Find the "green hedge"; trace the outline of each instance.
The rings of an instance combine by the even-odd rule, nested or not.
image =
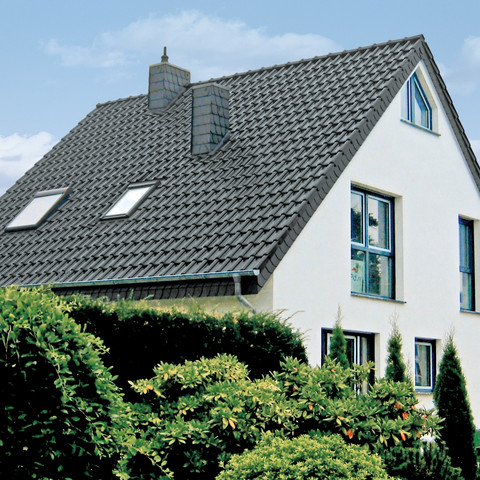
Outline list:
[[[154,461],[147,446],[136,438],[136,417],[130,406],[124,403],[111,374],[100,358],[105,349],[101,340],[83,331],[66,313],[68,304],[45,289],[31,290],[8,287],[0,290],[0,478],[11,479],[112,479],[116,470],[125,479],[130,478],[127,473],[129,460],[133,457],[144,457],[151,465]],[[163,471],[156,466],[157,473]]]
[[[154,366],[161,362],[178,363],[203,357],[210,358],[222,353],[234,355],[248,366],[251,378],[257,378],[271,371],[278,369],[281,361],[288,357],[294,357],[307,362],[307,357],[300,333],[292,329],[286,321],[274,314],[229,313],[219,316],[196,310],[181,312],[176,310],[162,311],[149,306],[147,302],[120,301],[115,303],[109,303],[77,296],[67,298],[72,308],[70,315],[79,323],[85,325],[87,330],[103,339],[110,352],[105,361],[113,366],[113,372],[120,377],[122,387],[127,381],[150,377]]]

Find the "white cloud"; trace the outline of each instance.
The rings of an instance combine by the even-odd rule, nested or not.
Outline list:
[[[41,132],[32,136],[20,135],[16,133],[9,136],[0,136],[0,194],[2,194],[38,160],[54,146],[57,140],[54,136],[46,132]]]
[[[240,71],[324,54],[341,49],[339,45],[327,38],[316,34],[302,34],[288,33],[280,35],[269,35],[265,29],[251,28],[241,21],[227,20],[193,11],[185,11],[175,15],[170,15],[140,19],[120,30],[104,33],[89,46],[66,46],[53,39],[44,44],[45,51],[51,55],[58,55],[65,66],[109,67],[123,67],[141,62],[155,63],[160,61],[163,46],[167,45],[171,62],[191,70],[195,80],[234,73]]]

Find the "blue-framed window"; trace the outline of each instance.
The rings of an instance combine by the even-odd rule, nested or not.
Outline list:
[[[417,390],[432,391],[434,386],[436,371],[436,340],[423,339],[415,338],[415,387]]]
[[[407,82],[407,120],[416,125],[420,126],[429,130],[433,130],[432,113],[432,108],[416,74],[413,74]]]
[[[473,234],[474,228],[473,221],[459,217],[459,233],[460,255],[459,269],[460,275],[460,303],[461,309],[471,311],[475,310],[475,299],[474,290],[475,286],[474,269],[474,238]]]
[[[351,292],[389,298],[394,298],[394,242],[393,225],[394,211],[392,198],[358,189],[352,187],[351,196]]]

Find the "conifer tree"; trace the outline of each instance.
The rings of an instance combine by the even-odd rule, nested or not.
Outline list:
[[[344,333],[341,324],[342,319],[341,310],[339,306],[337,313],[337,315],[330,343],[330,348],[329,357],[333,360],[337,361],[342,366],[349,369],[350,365],[347,355],[347,345]]]
[[[448,448],[452,461],[452,465],[461,468],[465,480],[474,480],[476,475],[476,460],[474,442],[475,429],[467,393],[465,380],[462,370],[456,347],[453,340],[453,336],[449,335],[446,342],[434,390],[434,400],[440,417],[444,419],[443,428],[441,432],[442,438]]]
[[[402,351],[402,337],[398,327],[397,319],[395,317],[392,323],[392,331],[388,341],[388,350],[387,365],[385,375],[386,379],[397,382],[403,382],[407,381],[406,368],[403,358]]]

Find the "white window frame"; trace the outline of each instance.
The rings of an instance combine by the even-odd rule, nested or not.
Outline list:
[[[129,185],[127,189],[119,196],[102,218],[105,219],[111,219],[124,218],[130,216],[141,204],[151,192],[157,184],[157,182],[144,182],[140,183],[136,183]],[[128,208],[123,210],[118,213],[115,213],[116,210],[129,193],[135,190],[140,190],[140,189],[144,190],[140,197],[137,198]]]
[[[414,354],[415,361],[415,389],[418,391],[428,392],[432,392],[434,388],[435,383],[436,369],[436,340],[427,339],[421,338],[415,338],[415,356]],[[417,385],[417,346],[428,346],[430,350],[430,356],[429,354],[430,364],[430,385]]]
[[[52,215],[54,211],[58,209],[63,202],[68,198],[69,188],[63,188],[41,191],[37,192],[27,205],[9,222],[5,228],[5,231],[12,231],[34,229],[40,226],[48,217]],[[39,209],[39,211],[30,213],[28,209],[34,209],[36,203],[38,203],[38,199],[44,198],[47,197],[57,197],[54,201],[45,207]],[[34,218],[27,222],[22,222],[22,218],[29,215]]]

